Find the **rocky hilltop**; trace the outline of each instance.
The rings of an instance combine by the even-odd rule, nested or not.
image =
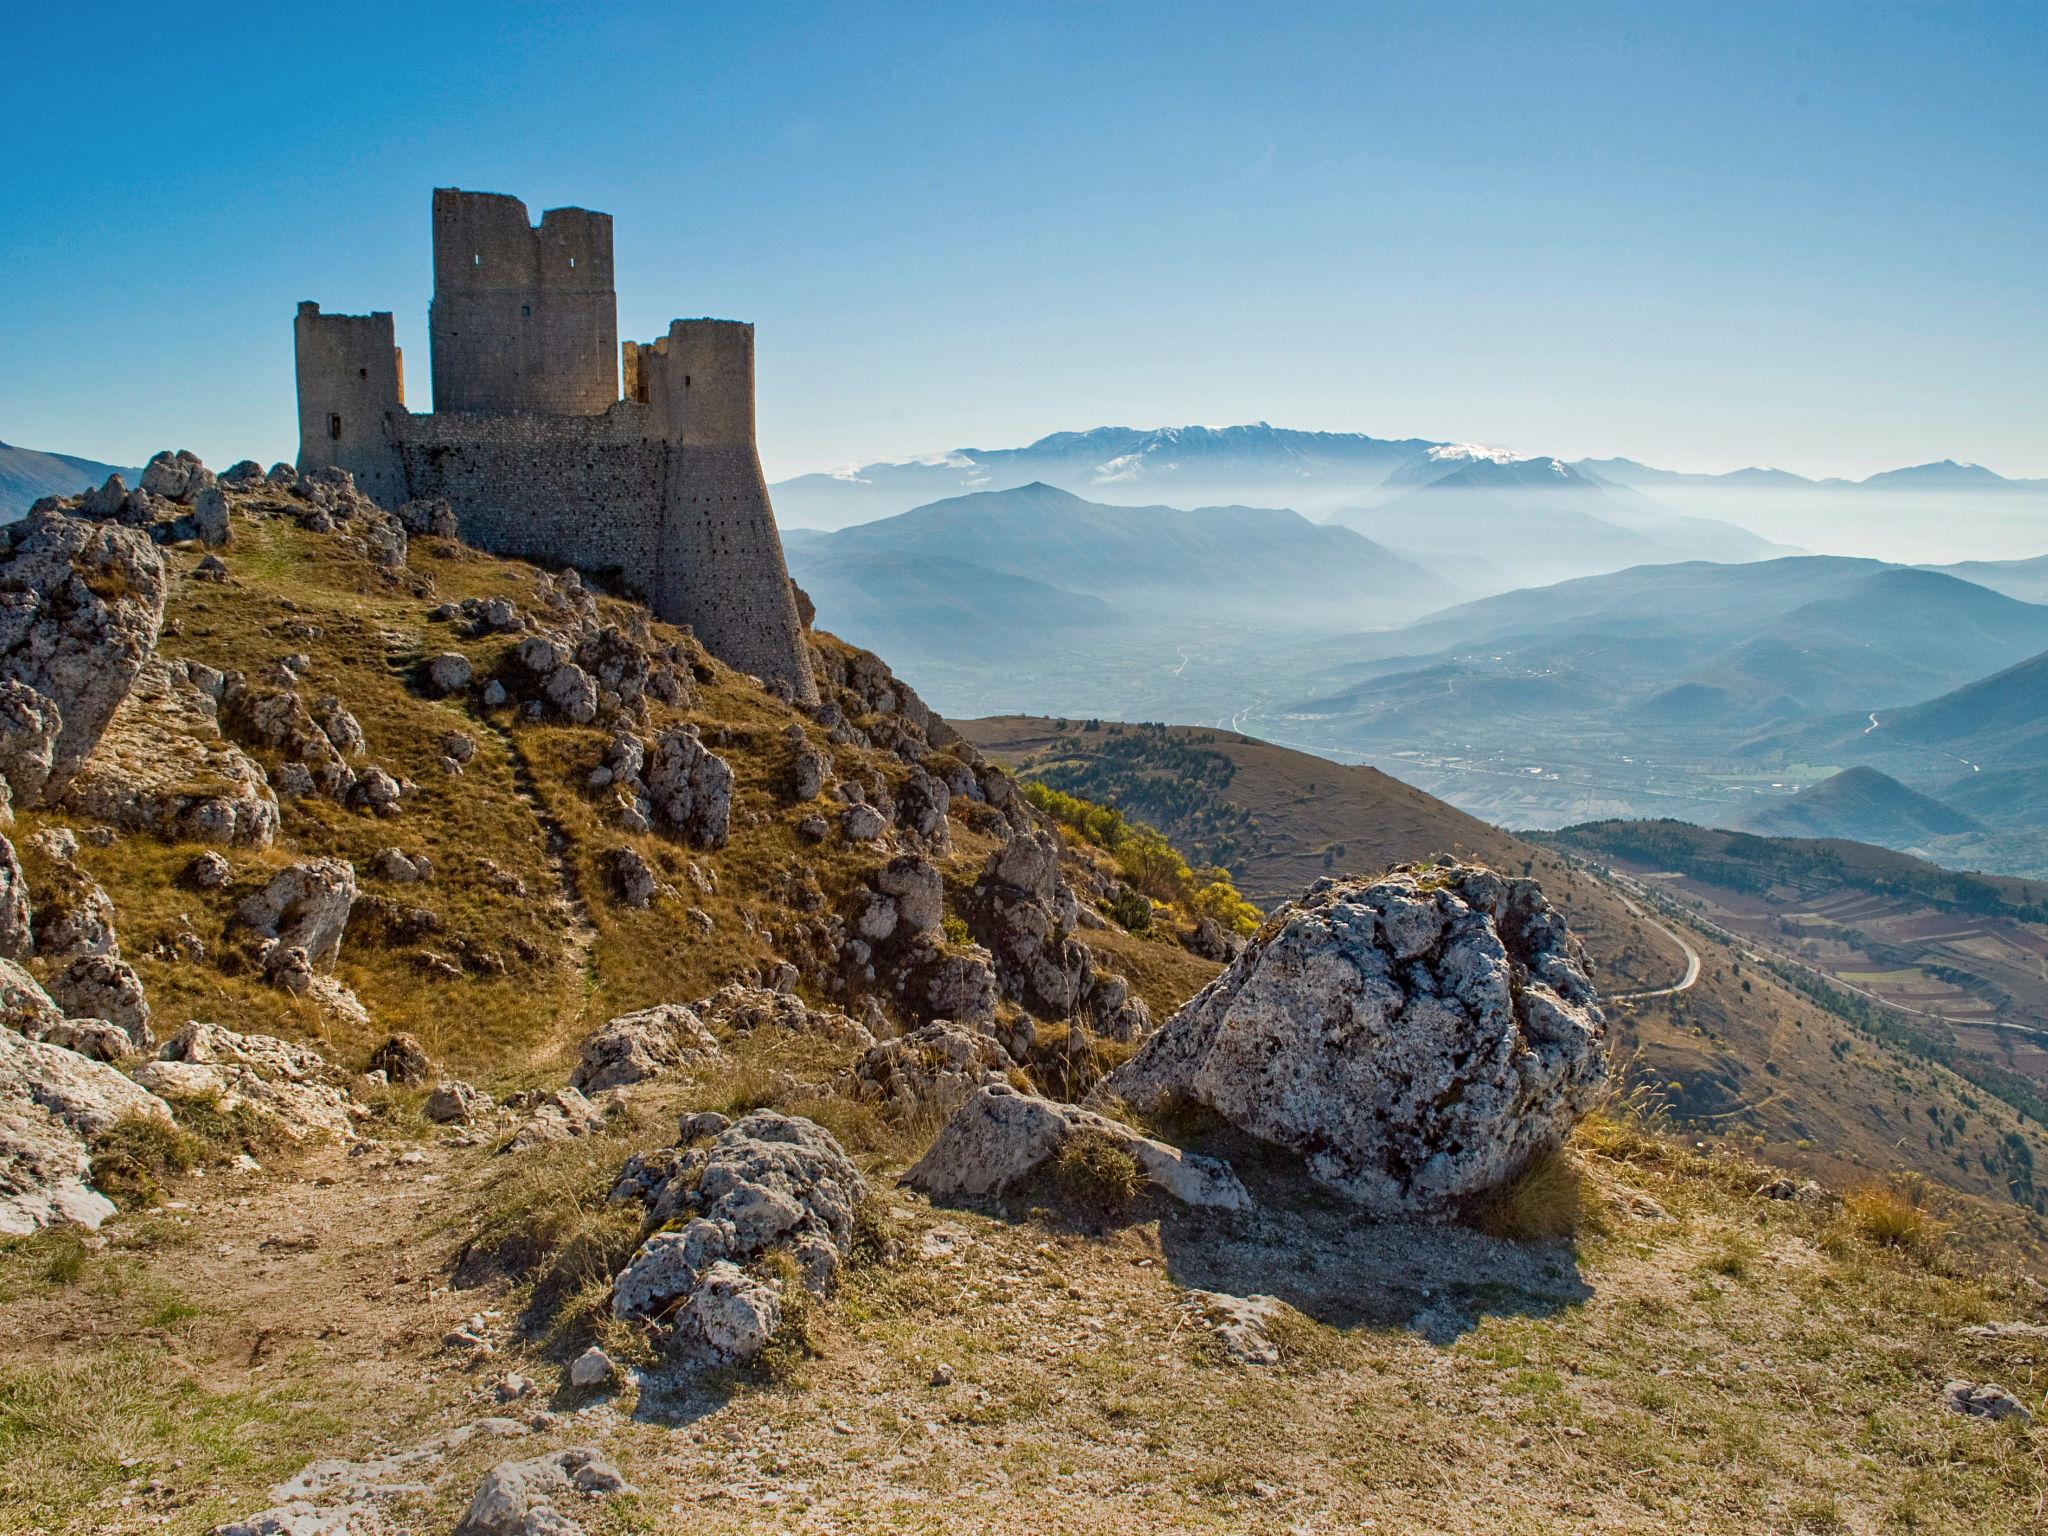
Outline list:
[[[2048,1330],[2048,1300],[2011,1263],[1963,1262],[1915,1187],[1835,1191],[1673,1141],[1611,1087],[1606,1018],[1576,938],[1537,882],[1450,859],[1326,880],[1261,919],[1225,882],[1156,885],[1043,809],[870,654],[807,630],[822,701],[804,706],[571,570],[545,571],[463,547],[444,504],[377,508],[346,477],[160,454],[138,479],[39,503],[0,551],[0,1319],[19,1348],[0,1372],[0,1529],[501,1536],[666,1528],[1099,1530],[1346,1529],[1380,1519],[1486,1530],[1504,1478],[1551,1522],[1751,1530],[1758,1507],[1840,1511],[1837,1526],[1959,1509],[1990,1530],[2038,1491],[2029,1343]]]

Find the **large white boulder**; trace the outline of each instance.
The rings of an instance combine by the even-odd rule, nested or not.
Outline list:
[[[44,804],[60,796],[99,740],[142,666],[152,655],[161,628],[167,584],[161,556],[148,537],[133,530],[48,514],[32,521],[0,561],[0,682],[14,682],[40,695],[57,712],[47,775],[41,784],[12,783],[17,804]],[[37,714],[42,707],[27,700],[14,714]],[[10,764],[21,760],[10,750]]]
[[[1461,1198],[1501,1184],[1560,1143],[1576,1120],[1594,1105],[1607,1080],[1604,1019],[1562,916],[1547,904],[1535,882],[1460,865],[1406,869],[1377,880],[1323,880],[1279,915],[1228,969],[1195,996],[1096,1090],[1142,1107],[1178,1099],[1205,1104],[1245,1131],[1299,1153],[1314,1176],[1379,1215],[1442,1213]]]

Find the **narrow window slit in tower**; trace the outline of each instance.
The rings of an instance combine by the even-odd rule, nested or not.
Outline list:
[[[329,420],[329,431],[331,439],[338,440],[342,437],[342,417],[337,413],[330,413]]]

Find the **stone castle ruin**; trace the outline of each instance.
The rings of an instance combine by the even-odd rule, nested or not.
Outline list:
[[[301,302],[295,322],[301,472],[337,466],[387,509],[415,499],[445,498],[466,541],[493,552],[577,567],[636,591],[663,620],[688,625],[721,661],[787,686],[801,703],[817,699],[809,659],[756,446],[753,325],[714,319],[675,320],[666,335],[648,343],[618,342],[611,216],[576,208],[548,210],[536,227],[516,197],[440,188],[433,198],[434,293],[430,313],[432,414],[408,412],[392,314],[324,315],[316,303]]]

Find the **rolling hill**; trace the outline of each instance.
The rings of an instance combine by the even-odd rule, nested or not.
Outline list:
[[[1894,847],[1924,844],[1930,839],[1957,836],[1982,829],[1974,818],[1936,799],[1910,789],[1889,776],[1869,767],[1849,768],[1781,802],[1753,809],[1738,820],[1739,829],[1763,835],[1808,838],[1837,838]]]
[[[2048,554],[2030,558],[2004,561],[1968,561],[1932,568],[1961,579],[1974,582],[2023,601],[2040,603],[2048,601]]]
[[[87,459],[0,443],[0,521],[8,521],[23,515],[36,500],[49,495],[72,495],[102,483],[110,473],[120,472],[131,486],[139,480],[140,469],[106,464]]]

